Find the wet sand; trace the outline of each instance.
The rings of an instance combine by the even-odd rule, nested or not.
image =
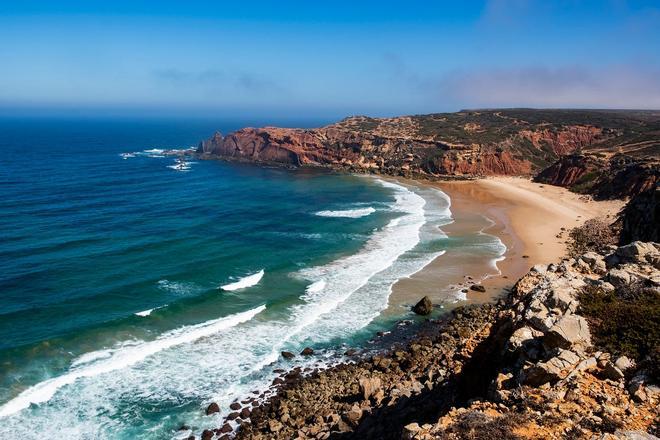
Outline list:
[[[495,177],[470,181],[414,183],[434,186],[448,194],[451,199],[454,222],[441,228],[449,238],[484,228],[484,232],[499,237],[507,248],[503,259],[494,267],[481,256],[457,255],[448,252],[408,279],[401,280],[394,286],[390,301],[390,312],[396,312],[426,295],[448,309],[466,302],[453,300],[462,289],[468,288],[470,282],[479,281],[487,290],[483,293],[467,290],[467,303],[481,303],[491,301],[505,293],[513,284],[533,266],[541,263],[548,264],[559,260],[567,254],[565,242],[569,230],[590,218],[601,217],[613,221],[616,214],[624,205],[624,201],[609,201],[597,202],[559,187],[534,183],[525,178],[503,177]]]

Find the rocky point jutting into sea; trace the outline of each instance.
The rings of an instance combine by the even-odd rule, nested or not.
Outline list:
[[[543,184],[561,185],[597,199],[631,198],[616,220],[593,220],[568,232],[570,256],[534,266],[494,303],[460,307],[449,315],[433,317],[418,326],[403,322],[391,332],[397,337],[379,337],[381,350],[347,350],[345,362],[325,369],[290,369],[273,381],[271,396],[248,396],[231,404],[229,413],[216,429],[198,433],[202,438],[279,439],[353,438],[357,439],[522,438],[652,439],[659,433],[660,297],[659,191],[660,112],[647,112],[518,110],[479,110],[454,113],[381,119],[353,117],[320,129],[246,128],[224,137],[219,133],[199,146],[200,157],[294,166],[323,166],[344,171],[374,173],[425,179],[470,178],[497,175],[528,176]],[[434,306],[424,297],[414,312],[428,315]],[[315,355],[311,349],[300,353],[281,353],[285,358]],[[213,403],[206,410],[209,415],[221,410]]]

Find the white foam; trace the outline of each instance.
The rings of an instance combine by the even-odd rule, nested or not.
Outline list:
[[[369,208],[364,208],[344,210],[327,210],[316,212],[315,215],[324,217],[351,218],[358,218],[370,215],[376,210],[372,207],[367,207]]]
[[[81,378],[96,376],[133,365],[158,352],[183,344],[189,343],[204,337],[235,326],[251,319],[267,307],[260,306],[251,310],[210,321],[201,324],[183,327],[166,333],[154,340],[113,352],[110,356],[102,357],[101,354],[96,355],[98,361],[85,364],[78,368],[72,368],[65,374],[42,382],[29,388],[5,404],[0,409],[0,417],[5,417],[27,408],[32,404],[42,403],[51,399],[60,388],[70,384]],[[90,353],[87,358],[91,359],[95,356]]]
[[[145,311],[136,312],[135,315],[141,317],[145,317],[150,316],[153,311],[156,310],[163,308],[165,305],[157,307],[151,309],[143,310]]]
[[[191,167],[187,165],[168,165],[167,167],[174,170],[183,172],[190,171],[191,169]]]
[[[392,209],[401,214],[381,228],[375,229],[358,252],[315,267],[302,269],[295,274],[309,282],[297,305],[268,310],[253,319],[169,350],[164,349],[138,362],[107,374],[79,377],[70,385],[59,389],[47,403],[5,419],[0,425],[0,437],[34,438],[33,432],[58,437],[107,439],[124,437],[148,429],[150,435],[161,438],[172,434],[174,420],[168,415],[146,425],[142,408],[179,408],[183,404],[217,402],[225,415],[229,404],[235,399],[270,386],[274,377],[272,362],[290,365],[290,361],[281,361],[280,350],[300,350],[303,341],[320,342],[347,335],[365,326],[386,307],[393,283],[401,277],[413,274],[440,254],[416,250],[426,227],[427,216],[433,205],[444,206],[442,202],[426,204],[423,198],[401,185],[378,181],[393,190],[395,201]],[[131,349],[118,348],[95,361],[82,364],[66,374],[93,370],[113,362],[116,356],[126,352],[140,354],[147,341]],[[207,417],[194,405],[193,410],[184,410],[186,423],[201,429],[213,427],[217,424],[217,417]],[[180,292],[185,286],[162,279],[158,287],[168,291]],[[294,361],[296,365],[313,360],[298,356]]]
[[[180,295],[186,295],[199,293],[205,290],[204,288],[194,283],[188,282],[183,282],[171,281],[166,279],[162,279],[157,282],[158,288],[162,290]]]
[[[319,280],[307,286],[306,291],[308,293],[317,293],[321,291],[325,288],[326,284],[325,280]]]
[[[229,291],[233,291],[250,287],[258,284],[264,275],[264,271],[263,269],[258,272],[254,274],[244,277],[235,282],[224,285],[220,287],[222,290]]]

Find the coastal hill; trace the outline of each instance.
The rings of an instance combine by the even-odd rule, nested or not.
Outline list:
[[[198,153],[207,158],[220,158],[297,166],[323,166],[350,171],[428,178],[466,178],[495,175],[539,175],[539,181],[569,187],[579,192],[597,193],[602,198],[630,196],[651,188],[658,180],[658,159],[660,155],[660,111],[584,110],[486,109],[389,118],[349,117],[330,125],[315,129],[280,128],[276,127],[244,128],[226,136],[219,133],[199,144]]]

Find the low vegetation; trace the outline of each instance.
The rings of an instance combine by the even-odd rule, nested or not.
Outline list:
[[[591,287],[586,288],[580,296],[581,312],[589,321],[595,344],[600,348],[616,355],[624,355],[634,359],[640,364],[647,364],[656,380],[660,380],[660,291],[642,282],[635,282],[612,291],[605,291],[599,288]]]

